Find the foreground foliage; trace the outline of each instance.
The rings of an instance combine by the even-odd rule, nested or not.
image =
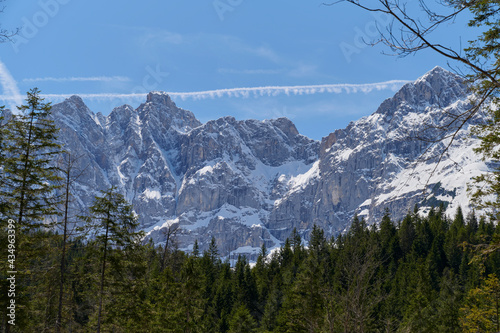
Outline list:
[[[233,266],[219,258],[214,244],[202,254],[187,254],[174,248],[155,247],[152,243],[103,246],[103,239],[85,242],[74,239],[67,244],[67,258],[61,326],[61,332],[95,332],[98,324],[102,331],[111,332],[402,332],[496,332],[498,328],[500,289],[499,275],[500,257],[496,252],[481,260],[473,261],[475,245],[490,243],[500,231],[493,223],[470,216],[465,219],[460,210],[452,221],[445,217],[442,209],[433,209],[425,219],[410,213],[395,225],[387,213],[377,228],[368,227],[363,220],[355,218],[349,232],[334,239],[326,239],[322,230],[314,227],[307,248],[295,231],[279,250],[268,255],[264,246],[254,266],[250,266],[245,257],[240,257]],[[61,235],[39,231],[36,237],[44,243],[46,251],[30,263],[29,271],[39,272],[20,282],[19,288],[23,291],[22,317],[11,330],[15,332],[54,331],[56,327],[58,287],[54,282],[58,276]],[[104,250],[106,253],[106,281],[103,289],[102,272]]]

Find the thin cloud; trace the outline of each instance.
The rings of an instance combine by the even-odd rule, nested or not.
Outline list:
[[[397,91],[403,85],[411,81],[403,80],[392,80],[384,82],[363,84],[334,84],[312,85],[284,86],[274,86],[235,88],[190,92],[165,92],[173,98],[197,100],[212,99],[230,97],[239,98],[243,98],[285,95],[289,96],[294,95],[310,95],[328,93],[340,94],[345,93],[349,94],[354,93],[369,93],[373,91],[388,90]],[[73,95],[77,95],[84,99],[108,100],[111,99],[144,99],[147,94],[143,93],[121,94],[123,93],[99,93],[97,94],[44,94],[43,97],[56,101],[68,98]],[[11,97],[7,95],[2,95],[0,100],[9,100]]]
[[[168,44],[181,44],[185,41],[182,35],[168,31],[162,30],[149,30],[146,34],[142,36],[142,45],[149,43],[153,44],[157,43]]]
[[[33,78],[29,78],[23,79],[23,82],[49,82],[47,81],[54,82],[89,82],[87,81],[96,82],[128,82],[132,80],[128,77],[120,76],[95,76],[93,77],[53,77]]]
[[[363,84],[335,84],[313,85],[287,86],[269,86],[261,87],[239,88],[221,89],[195,92],[173,93],[168,94],[173,97],[178,97],[184,100],[189,98],[194,100],[207,99],[212,99],[226,97],[236,97],[244,98],[266,96],[276,96],[284,94],[288,96],[293,95],[312,95],[320,93],[334,93],[338,94],[345,93],[359,93],[357,92],[369,93],[375,90],[384,90],[389,89],[394,91],[398,89],[404,84],[410,82],[405,80],[392,80],[386,82]]]
[[[2,99],[10,102],[9,107],[14,113],[16,109],[16,105],[22,105],[22,97],[19,89],[17,83],[8,70],[4,63],[0,61],[0,83],[2,86],[3,92],[3,96],[7,96],[9,98]]]
[[[219,73],[228,74],[233,74],[254,75],[270,75],[279,74],[284,72],[284,70],[280,69],[239,69],[223,68],[219,68],[218,71]]]

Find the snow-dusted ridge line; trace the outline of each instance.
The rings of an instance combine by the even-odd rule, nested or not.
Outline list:
[[[77,200],[80,206],[88,206],[97,191],[115,184],[131,202],[139,215],[142,227],[157,244],[164,242],[164,229],[177,223],[181,229],[177,236],[180,249],[191,249],[195,239],[204,250],[214,236],[222,256],[248,252],[252,257],[264,242],[268,249],[279,248],[295,227],[306,242],[314,224],[324,229],[328,237],[346,231],[354,214],[365,217],[369,223],[378,223],[387,206],[396,220],[401,219],[416,202],[425,205],[442,202],[448,202],[448,213],[452,214],[459,205],[467,212],[466,184],[470,178],[486,170],[486,164],[472,151],[476,141],[468,137],[469,127],[464,128],[444,160],[437,167],[434,160],[418,160],[427,147],[425,143],[410,139],[408,133],[421,130],[426,123],[440,124],[445,121],[443,110],[457,114],[467,107],[469,94],[460,78],[440,68],[435,68],[419,79],[400,88],[392,98],[388,99],[371,115],[350,123],[346,128],[337,130],[319,142],[301,135],[291,121],[285,118],[261,121],[255,120],[237,120],[232,117],[225,117],[201,124],[191,112],[177,107],[166,92],[151,92],[138,108],[118,107],[108,117],[90,112],[79,96],[54,105],[54,119],[61,128],[61,137],[68,149],[83,154],[90,165],[84,179],[79,180]],[[430,193],[422,195],[426,182]],[[316,86],[302,89],[328,89]],[[435,174],[428,178],[436,167]]]

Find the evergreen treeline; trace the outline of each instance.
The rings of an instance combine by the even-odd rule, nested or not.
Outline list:
[[[500,283],[497,277],[500,269],[500,228],[493,222],[470,215],[465,219],[460,208],[453,220],[445,216],[443,207],[432,209],[424,219],[416,209],[401,221],[392,221],[388,211],[378,225],[368,227],[363,219],[355,217],[348,232],[328,240],[321,229],[313,227],[307,247],[295,229],[279,251],[269,253],[264,246],[255,264],[251,266],[245,257],[239,257],[234,266],[220,258],[214,238],[207,250],[201,253],[196,243],[191,254],[185,253],[173,246],[176,228],[168,229],[168,242],[163,246],[142,242],[143,233],[137,232],[137,218],[124,198],[112,188],[100,194],[86,213],[78,217],[69,210],[72,180],[80,171],[73,170],[75,157],[63,151],[56,141],[57,130],[49,119],[50,105],[42,103],[37,89],[28,92],[27,105],[19,108],[22,114],[0,121],[0,215],[2,219],[0,246],[4,260],[0,260],[0,322],[3,332],[349,332],[500,332]]]
[[[95,332],[98,326],[104,332],[498,332],[500,288],[497,276],[500,266],[500,256],[495,253],[482,260],[474,261],[474,245],[490,242],[500,231],[493,223],[470,216],[465,220],[460,211],[453,220],[446,219],[441,209],[433,209],[425,219],[411,213],[396,226],[387,214],[376,229],[367,227],[363,220],[355,218],[349,232],[335,239],[326,239],[322,230],[315,227],[310,236],[309,246],[305,248],[298,233],[293,233],[280,250],[268,255],[264,247],[255,265],[250,266],[245,257],[239,257],[234,267],[220,259],[214,241],[206,252],[188,254],[172,248],[155,247],[153,243],[142,244],[135,242],[107,247],[105,260],[104,234],[92,241],[69,241],[67,252],[61,327],[62,332]],[[19,294],[15,332],[54,332],[57,324],[60,267],[59,263],[63,236],[39,231],[37,237],[45,249],[32,258],[25,272],[17,287]],[[6,318],[7,299],[2,299],[2,316]]]

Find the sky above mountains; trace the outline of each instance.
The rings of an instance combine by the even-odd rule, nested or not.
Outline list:
[[[303,135],[318,139],[356,119],[372,113],[382,101],[390,96],[407,81],[414,80],[437,65],[448,68],[446,60],[430,51],[425,51],[413,56],[402,58],[380,54],[390,51],[382,45],[368,46],[362,41],[377,38],[377,30],[389,26],[390,20],[387,16],[370,14],[350,4],[340,3],[329,6],[319,1],[294,0],[290,1],[233,0],[185,1],[178,0],[160,1],[145,0],[137,3],[119,1],[33,0],[5,0],[0,22],[3,29],[22,28],[12,41],[0,44],[0,63],[1,103],[11,107],[22,102],[25,92],[33,87],[38,87],[50,102],[56,103],[73,94],[79,94],[93,111],[107,114],[115,107],[126,104],[136,107],[144,101],[147,92],[157,90],[169,92],[178,106],[190,110],[202,121],[230,115],[240,119],[265,119],[285,116],[292,120]],[[464,19],[455,22],[435,37],[458,49],[474,37]]]

